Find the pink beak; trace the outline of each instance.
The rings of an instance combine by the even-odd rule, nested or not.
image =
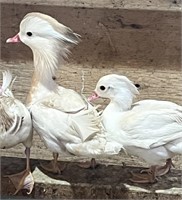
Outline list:
[[[90,102],[94,100],[99,98],[98,94],[96,92],[92,92],[94,93],[89,97],[88,98],[89,103]]]
[[[7,42],[5,43],[17,43],[21,41],[19,35],[18,34],[14,36],[15,37],[9,38],[5,41]]]

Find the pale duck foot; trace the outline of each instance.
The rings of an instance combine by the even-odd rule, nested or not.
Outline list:
[[[4,177],[8,177],[12,182],[16,189],[15,193],[14,194],[14,195],[18,193],[21,189],[25,189],[28,190],[27,194],[30,194],[32,192],[34,185],[34,179],[30,170],[30,148],[26,147],[25,151],[26,157],[26,170],[23,171],[19,173],[11,175],[7,175]]]
[[[160,166],[156,165],[156,176],[160,176],[159,177],[164,175],[168,173],[172,167],[175,167],[171,159],[172,158],[170,158],[166,160],[166,164],[164,166]],[[140,173],[148,173],[149,172],[150,174],[151,169],[149,168],[150,169],[142,170],[141,169]]]
[[[55,174],[61,174],[64,170],[66,167],[65,165],[60,165],[62,164],[58,163],[58,153],[53,153],[53,160],[52,160],[47,164],[42,164],[42,163],[40,164],[43,169],[49,172],[51,172]]]
[[[131,180],[130,178],[129,180],[135,183],[154,183],[158,180],[156,176],[156,172],[157,166],[151,166],[149,169],[145,170],[144,169],[142,174],[141,172],[139,173],[135,173],[131,172],[132,176]],[[146,173],[143,172],[145,171]]]
[[[174,167],[175,169],[175,167],[171,159],[167,159],[166,162],[167,163],[163,166],[158,166],[156,170],[156,176],[162,176],[168,173],[169,171],[170,173],[171,168]]]
[[[28,190],[27,194],[30,194],[32,192],[34,185],[34,181],[31,171],[26,169],[26,170],[23,171],[19,173],[11,175],[7,175],[3,177],[8,177],[11,181],[15,187],[16,189],[15,193],[13,194],[16,195],[21,189],[25,189]]]

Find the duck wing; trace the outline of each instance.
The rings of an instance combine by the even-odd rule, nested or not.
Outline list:
[[[43,132],[47,134],[52,135],[52,138],[58,138],[62,141],[74,143],[78,143],[83,142],[92,138],[100,132],[100,116],[95,107],[93,107],[89,104],[84,101],[80,95],[71,90],[64,89],[58,93],[53,93],[35,105],[33,105],[30,109],[32,113],[34,123],[39,132]],[[52,121],[46,129],[42,128],[40,131],[40,127],[47,123],[47,121]]]
[[[10,107],[9,106],[11,104],[9,102],[12,101],[14,100],[10,99],[11,97],[5,97],[3,98],[1,96],[0,101],[0,133],[3,134],[9,135],[10,134],[16,134],[21,128],[24,118],[25,117],[20,116],[14,112],[12,112]],[[8,102],[8,98],[11,100]],[[3,99],[7,99],[5,100],[7,101],[3,101]],[[7,106],[7,102],[8,104]]]
[[[30,147],[31,146],[32,136],[32,123],[30,114],[26,107],[18,100],[14,98],[11,88],[13,85],[15,79],[12,80],[12,76],[10,72],[9,71],[5,71],[4,73],[3,71],[3,83],[0,92],[0,148],[9,148],[14,146],[20,143],[23,143],[26,147]]]
[[[165,109],[170,109],[174,110],[175,109],[179,109],[180,111],[181,107],[182,106],[180,106],[175,103],[168,101],[151,100],[150,100],[143,100],[139,101],[133,104],[132,106],[132,110],[136,110],[137,112],[138,107],[140,111],[142,109],[140,108],[147,110],[151,110],[160,109],[158,110]]]
[[[77,93],[73,90],[64,88],[63,87],[59,87],[57,92],[56,93],[54,92],[52,93],[48,96],[42,100],[41,101],[45,106],[59,110],[63,112],[73,114],[78,112],[81,110],[82,110],[88,106],[88,103]]]
[[[120,122],[121,125],[121,129],[126,133],[125,136],[126,138],[125,142],[132,145],[143,148],[147,148],[148,149],[156,147],[167,144],[168,143],[177,139],[181,139],[182,137],[182,108],[178,109],[148,109],[148,110],[141,106],[136,109],[126,112],[122,115]]]
[[[23,122],[23,117],[22,117],[17,114],[13,110],[16,106],[16,101],[11,91],[11,87],[12,87],[14,82],[16,78],[12,79],[12,75],[10,71],[7,70],[2,73],[3,75],[3,83],[1,88],[0,99],[0,133],[3,134],[16,134],[19,130],[20,129]]]

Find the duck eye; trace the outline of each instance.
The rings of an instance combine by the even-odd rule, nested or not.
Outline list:
[[[138,88],[140,88],[140,84],[139,85],[138,83],[134,85]]]
[[[103,91],[106,89],[105,86],[100,86],[100,90],[104,90]]]
[[[32,32],[28,32],[26,33],[28,36],[32,36]]]

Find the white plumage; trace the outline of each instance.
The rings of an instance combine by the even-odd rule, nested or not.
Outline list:
[[[16,192],[14,193],[17,193],[20,189],[25,188],[29,190],[29,194],[32,191],[34,183],[33,178],[31,174],[29,163],[30,152],[30,148],[32,144],[32,123],[30,114],[26,107],[18,100],[14,98],[11,88],[15,79],[13,80],[12,81],[12,76],[10,72],[9,71],[5,71],[4,73],[3,71],[3,81],[2,86],[0,89],[0,148],[3,149],[14,147],[16,145],[22,143],[26,148],[25,152],[27,159],[27,163],[26,170],[18,174],[8,176],[12,181],[16,188]],[[19,185],[15,184],[18,179]]]
[[[30,47],[33,53],[35,70],[33,76],[31,89],[28,96],[27,101],[29,109],[32,114],[33,122],[33,126],[44,142],[47,147],[54,153],[54,160],[51,165],[45,169],[59,172],[57,165],[57,153],[70,155],[72,154],[80,156],[92,156],[118,153],[122,147],[118,143],[116,148],[109,140],[100,122],[100,116],[96,109],[84,100],[79,94],[72,90],[64,88],[56,84],[56,83],[52,78],[55,74],[55,70],[61,65],[63,60],[67,55],[69,47],[78,43],[79,41],[79,35],[75,33],[69,28],[61,24],[56,20],[49,16],[39,13],[30,13],[25,16],[20,25],[20,32],[14,37],[7,40],[7,42],[16,42],[21,41]]]
[[[110,102],[103,112],[102,116],[103,124],[109,134],[113,135],[113,139],[122,144],[128,153],[136,155],[144,159],[148,164],[152,165],[153,178],[142,175],[134,175],[133,181],[138,182],[154,182],[156,177],[162,175],[168,172],[172,164],[170,159],[177,154],[182,154],[182,107],[174,103],[167,101],[145,100],[137,102],[133,104],[133,99],[138,93],[136,86],[126,77],[112,74],[102,77],[98,82],[93,95],[88,100],[93,100],[99,97],[109,98]],[[166,161],[166,166],[158,167],[165,163]]]

